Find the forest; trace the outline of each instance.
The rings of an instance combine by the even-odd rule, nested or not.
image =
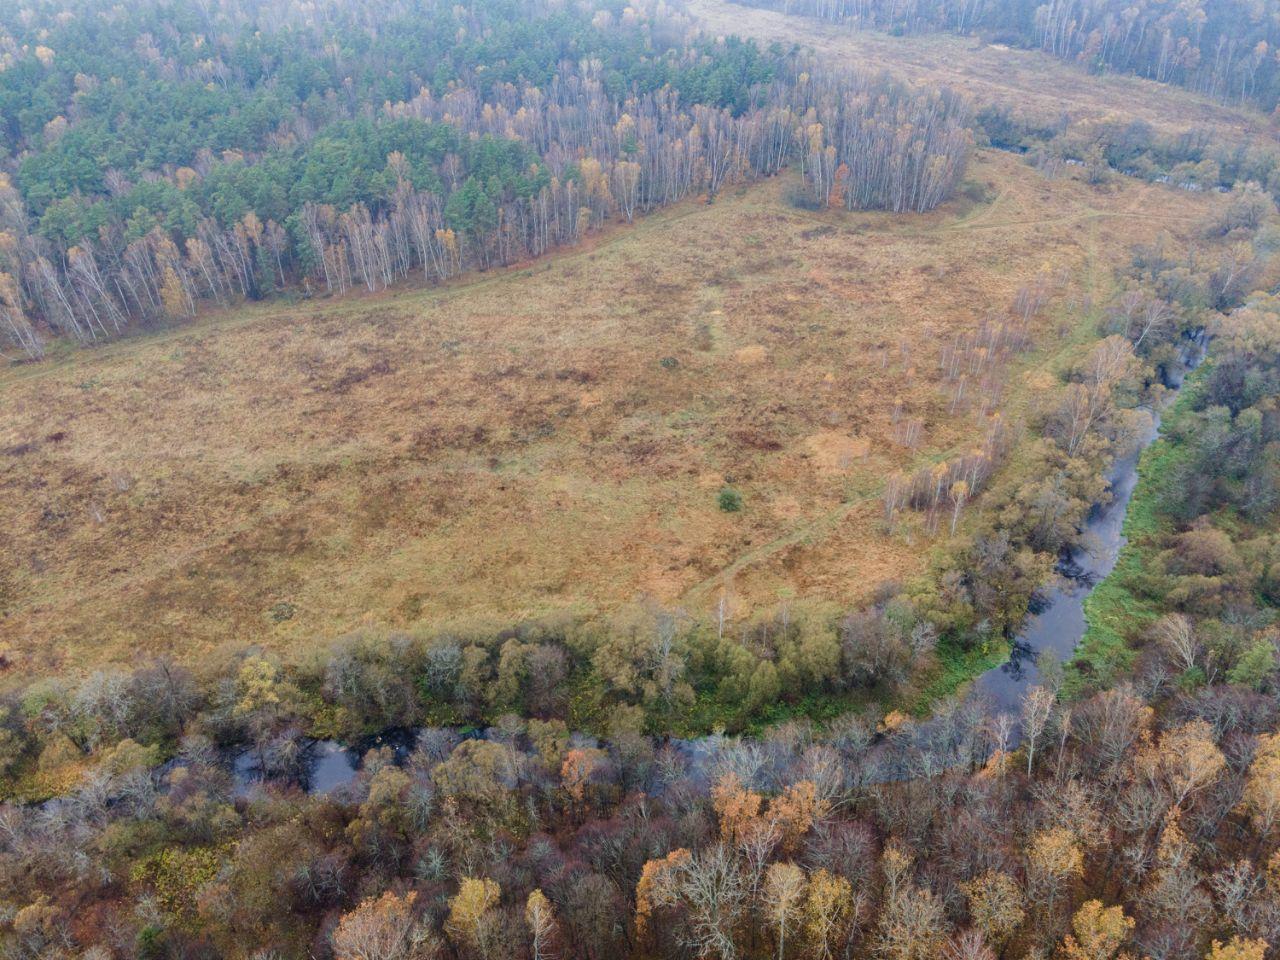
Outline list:
[[[886,521],[917,511],[940,525],[989,482],[982,520],[953,541],[927,580],[831,622],[797,602],[753,623],[694,622],[655,608],[608,623],[527,622],[497,633],[361,630],[301,664],[246,648],[225,661],[186,665],[174,659],[28,683],[6,697],[0,758],[16,796],[0,808],[4,949],[13,957],[292,957],[370,958],[611,956],[963,958],[1264,958],[1280,933],[1276,680],[1270,524],[1277,503],[1274,303],[1251,289],[1263,275],[1274,208],[1262,189],[1242,186],[1199,231],[1205,248],[1192,257],[1159,243],[1134,249],[1090,346],[1044,406],[1033,466],[1017,482],[993,468],[1010,450],[998,433],[976,454],[885,487]],[[1065,669],[1047,661],[1015,713],[992,713],[976,700],[945,696],[914,712],[895,693],[934,662],[981,651],[1017,630],[1058,552],[1079,537],[1091,503],[1106,494],[1102,468],[1129,442],[1139,397],[1160,393],[1183,365],[1178,347],[1213,317],[1213,352],[1178,399],[1165,441],[1180,452],[1159,495],[1137,506],[1161,517],[1158,533],[1132,542],[1155,557],[1116,582],[1153,609],[1123,626],[1105,659],[1091,639]],[[311,738],[330,735],[367,748],[355,775],[331,790],[309,788]],[[735,704],[738,734],[680,738],[712,703]],[[1047,285],[1022,289],[1009,312],[1032,317],[1052,294]],[[980,345],[960,343],[943,355],[960,368],[974,363]],[[388,728],[413,731],[407,741],[372,736]],[[860,690],[869,706],[841,709]]]
[[[12,64],[0,74],[0,116],[13,151],[3,182],[0,305],[12,347],[39,360],[51,335],[91,342],[143,325],[192,317],[200,304],[256,300],[272,293],[378,291],[415,273],[430,282],[538,256],[601,227],[748,178],[772,176],[791,160],[808,161],[819,200],[827,201],[837,179],[849,206],[924,211],[946,199],[962,177],[969,148],[965,104],[957,98],[811,63],[799,52],[697,38],[665,7],[643,16],[635,7],[563,10],[496,2],[465,7],[432,2],[337,5],[312,22],[283,2],[263,5],[225,4],[187,22],[167,18],[168,4],[64,12],[51,29],[29,11],[0,14],[0,48]]]
[[[1177,134],[1115,119],[1054,122],[777,43],[706,34],[679,4],[494,0],[34,1],[0,9],[0,361],[0,486],[11,527],[0,540],[0,736],[0,956],[8,960],[685,960],[1275,960],[1280,915],[1280,153],[1268,136],[1241,143],[1192,126]],[[130,579],[93,582],[79,554],[55,571],[56,546],[76,538],[140,581],[153,558],[112,543],[112,516],[136,517],[173,583],[203,577],[166,483],[189,466],[216,478],[214,499],[258,496],[267,506],[215,544],[250,578],[268,576],[257,551],[324,564],[407,526],[380,498],[430,499],[450,526],[456,487],[553,477],[556,510],[588,486],[551,437],[602,459],[623,445],[640,466],[610,480],[643,523],[669,530],[687,501],[640,509],[639,484],[696,487],[711,538],[759,508],[769,482],[747,469],[801,447],[839,521],[870,503],[874,542],[914,574],[874,579],[867,603],[837,605],[812,581],[764,608],[733,609],[723,569],[702,606],[654,600],[467,622],[363,613],[292,651],[228,632],[219,646],[185,645],[193,617],[231,601],[216,576],[147,613],[171,639],[160,654],[124,629],[108,657],[41,662],[30,653],[89,640],[35,635],[40,604],[19,592],[67,570],[91,609],[105,590],[153,603]],[[908,35],[954,30],[1272,110],[1279,96],[1272,4],[810,3],[780,9]],[[483,277],[506,278],[497,299],[620,277],[603,241],[734,202],[736,219],[692,233],[696,298],[652,254],[678,234],[656,231],[626,255],[644,295],[611,286],[595,368],[578,361],[567,311],[536,316],[537,339],[517,341],[512,315],[465,299]],[[728,354],[739,381],[767,383],[767,364],[802,371],[759,407],[731,397],[720,470],[674,469],[652,423],[683,431],[715,414],[702,360]],[[969,693],[974,679],[1019,666],[1021,632],[1062,588],[1086,591],[1084,639],[1064,660],[1042,654],[1008,710]],[[1073,559],[1100,552],[1089,523],[1115,496],[1119,466],[1138,462],[1116,568],[1098,583],[1071,572]],[[646,311],[697,345],[640,355],[666,407],[606,393],[627,338],[656,339]],[[250,397],[230,428],[278,427],[262,459],[218,464],[200,442],[230,390]],[[86,423],[118,401],[142,446],[164,448],[159,478],[130,475],[118,440]],[[272,521],[328,485],[353,487],[318,508],[394,518],[348,531]],[[471,419],[459,428],[414,380],[407,336],[429,344],[428,380],[470,385]],[[405,493],[376,483],[395,467],[355,441],[385,428],[401,459],[455,469]],[[827,369],[729,335],[751,297],[778,339],[821,345]],[[926,248],[920,263],[890,264],[919,317],[850,280],[910,242]],[[875,485],[853,486],[850,462],[872,456],[874,392],[904,384],[881,404],[894,446]],[[269,331],[254,347],[275,369],[217,367],[207,338],[234,340],[239,324]],[[492,375],[443,326],[450,315],[513,329],[477,340],[502,360]],[[547,417],[512,386],[539,360],[518,341],[551,355]],[[836,396],[802,412],[804,437],[786,435],[787,390]],[[182,442],[134,414],[136,403],[181,409]],[[938,249],[949,232],[974,262],[1000,252],[996,270],[970,275]],[[492,427],[485,392],[531,408],[528,420]],[[879,322],[891,332],[876,341],[823,339],[829,326]],[[254,613],[266,633],[300,614],[283,598]],[[260,389],[291,390],[294,354],[302,356],[301,413]],[[507,506],[490,518],[496,530],[551,521]],[[839,373],[893,370],[855,396]],[[164,362],[177,372],[153,382],[127,365]],[[975,282],[974,308],[936,293]],[[371,398],[364,385],[400,377],[406,385]],[[744,232],[741,262],[715,237]],[[849,321],[814,291],[860,310]],[[787,547],[820,539],[811,523]]]

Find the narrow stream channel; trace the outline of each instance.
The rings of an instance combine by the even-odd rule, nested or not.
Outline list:
[[[1042,593],[1034,609],[1015,639],[1009,660],[979,676],[972,684],[970,696],[981,699],[991,713],[1019,714],[1023,696],[1039,679],[1038,657],[1049,656],[1060,662],[1068,660],[1085,634],[1084,602],[1095,586],[1111,572],[1125,543],[1123,523],[1138,481],[1138,464],[1142,454],[1159,435],[1160,410],[1153,408],[1149,422],[1130,453],[1116,461],[1109,474],[1110,500],[1093,508],[1085,521],[1083,546],[1074,549],[1058,562],[1056,583]],[[308,793],[325,794],[349,785],[356,777],[366,750],[390,746],[398,763],[403,762],[413,750],[421,730],[391,730],[347,747],[335,741],[310,741],[304,746],[299,783]],[[1200,331],[1186,339],[1176,369],[1164,371],[1164,383],[1176,395],[1187,373],[1202,361],[1206,346],[1206,335]],[[234,755],[233,772],[236,795],[247,795],[264,780],[254,751],[246,750]],[[717,736],[669,742],[695,770],[705,765],[714,754]],[[449,731],[454,737],[484,736],[478,732]],[[1020,738],[1015,729],[1012,746]]]
[[[1044,592],[1014,641],[1009,660],[977,677],[969,695],[981,702],[989,713],[1019,714],[1023,696],[1039,680],[1038,657],[1049,656],[1060,662],[1070,657],[1086,631],[1083,603],[1095,586],[1113,570],[1124,543],[1123,523],[1138,481],[1138,461],[1159,433],[1160,410],[1151,410],[1150,422],[1138,438],[1133,451],[1113,464],[1109,477],[1111,497],[1107,503],[1095,506],[1085,521],[1083,545],[1058,561],[1056,582]],[[389,729],[349,745],[329,740],[303,739],[291,773],[286,779],[311,794],[328,794],[354,783],[367,751],[389,747],[396,764],[404,764],[426,735],[456,741],[487,736],[476,729]],[[225,754],[236,797],[249,796],[267,780],[258,751],[242,747]],[[717,735],[688,739],[671,739],[665,743],[681,757],[691,775],[705,775],[711,768],[723,737]],[[1163,372],[1165,386],[1177,393],[1187,373],[1202,361],[1207,341],[1202,331],[1187,338],[1175,369]],[[188,762],[177,758],[152,772],[159,784],[169,771]],[[912,774],[886,763],[881,779],[898,779]],[[595,744],[595,739],[576,734],[574,739]],[[53,798],[42,806],[57,807],[61,798]],[[926,734],[931,721],[920,724]],[[1019,739],[1015,729],[1012,746]]]
[[[1139,436],[1134,450],[1114,464],[1109,475],[1111,499],[1105,504],[1095,505],[1085,522],[1083,543],[1057,563],[1057,583],[1044,593],[1013,642],[1010,659],[979,676],[972,685],[973,695],[983,698],[995,713],[1019,713],[1023,695],[1039,681],[1038,657],[1048,656],[1059,662],[1068,661],[1087,630],[1083,604],[1096,585],[1112,571],[1126,542],[1123,532],[1124,520],[1138,481],[1138,465],[1142,454],[1159,436],[1161,410],[1153,409],[1149,426]],[[1181,349],[1181,369],[1167,373],[1165,383],[1177,396],[1187,373],[1202,362],[1207,344],[1204,332],[1199,330]]]

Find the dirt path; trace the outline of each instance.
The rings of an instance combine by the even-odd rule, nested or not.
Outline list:
[[[718,586],[727,586],[739,572],[788,548],[799,544],[817,542],[833,530],[857,507],[879,496],[878,490],[874,493],[844,502],[835,509],[821,515],[815,519],[800,525],[785,535],[742,554],[719,572],[688,590],[680,599],[680,605],[687,607],[695,605],[705,600],[712,590]]]

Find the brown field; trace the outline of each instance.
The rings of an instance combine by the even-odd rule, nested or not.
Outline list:
[[[823,63],[892,74],[912,82],[951,87],[967,94],[977,105],[1004,104],[1018,114],[1053,122],[1065,116],[1074,121],[1105,118],[1144,121],[1166,134],[1196,127],[1213,129],[1215,135],[1236,141],[1275,135],[1272,121],[1254,109],[1225,105],[1173,86],[1123,75],[1090,75],[1081,68],[1040,53],[947,34],[897,37],[878,31],[828,23],[818,19],[747,7],[724,0],[686,0],[686,9],[706,32],[716,35],[736,34],[761,40],[800,44],[816,51]]]
[[[982,151],[971,166],[969,195],[925,216],[802,212],[784,204],[782,178],[660,213],[564,255],[440,288],[225,311],[194,324],[0,373],[0,637],[16,675],[133,660],[165,649],[189,659],[230,643],[303,651],[357,625],[513,619],[560,610],[602,612],[642,598],[701,612],[726,589],[739,613],[794,595],[853,604],[882,582],[921,570],[928,540],[882,532],[877,494],[885,474],[970,445],[983,429],[971,405],[952,411],[936,377],[941,344],[1006,308],[1018,287],[1048,263],[1069,278],[1036,330],[1041,347],[1012,366],[1005,401],[1015,419],[1066,352],[1092,333],[1089,304],[1102,300],[1128,247],[1163,232],[1185,236],[1218,199],[1125,180],[1100,189],[1069,177],[1049,182],[1012,155]],[[926,422],[920,451],[893,442],[896,403]],[[725,482],[743,491],[743,512],[721,513],[715,499]]]

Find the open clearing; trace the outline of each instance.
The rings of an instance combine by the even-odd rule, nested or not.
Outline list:
[[[735,4],[727,0],[688,0],[686,7],[706,32],[715,35],[734,34],[767,42],[797,43],[815,50],[824,63],[872,72],[885,72],[910,82],[946,86],[969,95],[976,105],[1001,104],[1015,113],[1053,124],[1065,116],[1075,121],[1105,118],[1145,122],[1163,133],[1178,133],[1193,127],[1212,129],[1215,136],[1237,141],[1273,135],[1271,121],[1255,110],[1222,104],[1177,87],[1123,75],[1091,75],[1081,68],[1036,51],[1022,50],[948,34],[931,34],[896,37],[883,32]]]
[[[1049,182],[1013,155],[983,151],[971,166],[969,195],[925,216],[801,212],[785,203],[786,177],[662,212],[566,254],[443,288],[225,311],[190,325],[0,373],[0,635],[15,674],[132,660],[165,650],[190,660],[228,643],[302,652],[364,623],[504,622],[563,609],[588,614],[644,599],[704,611],[726,589],[739,613],[794,595],[855,604],[881,583],[921,570],[928,541],[881,532],[878,492],[886,474],[971,446],[984,429],[972,402],[953,410],[937,379],[939,350],[956,335],[1005,310],[1019,287],[1048,264],[1068,279],[1035,333],[1042,347],[1014,364],[1005,397],[1014,418],[1088,323],[1088,305],[1106,296],[1112,268],[1134,243],[1187,234],[1219,199],[1123,179],[1101,189],[1069,177]],[[925,423],[919,450],[895,442],[896,404]],[[720,512],[716,495],[728,483],[744,494],[741,513]]]

